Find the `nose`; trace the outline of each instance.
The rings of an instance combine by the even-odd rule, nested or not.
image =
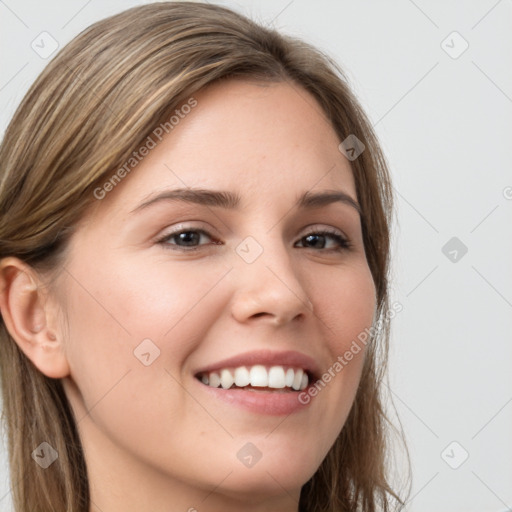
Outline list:
[[[251,322],[258,318],[275,326],[281,326],[293,321],[303,320],[313,312],[313,305],[305,288],[306,283],[301,278],[300,273],[294,267],[290,255],[281,242],[271,248],[267,246],[261,255],[251,263],[237,256],[233,276],[236,286],[231,308],[233,317],[240,323]]]

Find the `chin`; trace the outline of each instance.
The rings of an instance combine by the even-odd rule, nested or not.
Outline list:
[[[265,465],[260,461],[261,466],[259,468],[253,467],[252,469],[244,471],[237,469],[232,472],[222,485],[225,495],[235,499],[248,503],[260,501],[267,497],[269,498],[285,494],[298,498],[302,486],[309,480],[316,470],[316,467],[298,467],[294,464],[290,464],[287,468]]]
[[[285,492],[293,496],[314,475],[326,454],[314,453],[314,447],[309,443],[302,441],[294,443],[293,450],[288,446],[284,446],[280,449],[271,443],[267,442],[266,447],[262,446],[260,459],[245,466],[237,457],[233,459],[232,472],[225,482],[227,492],[239,496],[244,499],[248,499],[252,496],[272,496],[279,495]],[[248,448],[247,453],[252,452]]]

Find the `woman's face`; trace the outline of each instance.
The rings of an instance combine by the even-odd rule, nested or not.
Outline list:
[[[349,201],[337,200],[298,204],[303,194],[338,193],[358,199],[350,165],[338,148],[340,142],[318,104],[304,89],[284,83],[263,85],[234,80],[217,84],[194,95],[197,103],[151,151],[87,214],[71,241],[70,250],[58,289],[66,315],[65,352],[71,371],[63,383],[76,414],[88,466],[92,501],[102,510],[116,510],[125,498],[127,511],[134,506],[161,511],[171,502],[179,509],[212,510],[237,500],[247,503],[279,503],[278,510],[296,510],[301,486],[313,475],[342,429],[354,399],[364,359],[364,346],[340,371],[333,370],[360,333],[371,326],[376,305],[375,288],[365,255],[359,213]],[[331,368],[331,376],[314,397],[285,385],[305,386],[299,370],[306,370],[312,382]],[[235,376],[241,388],[227,389]],[[255,388],[242,388],[250,378]],[[210,192],[193,196],[194,189]]]

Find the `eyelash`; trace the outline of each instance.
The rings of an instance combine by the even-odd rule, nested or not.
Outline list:
[[[166,249],[185,252],[193,252],[198,250],[203,246],[201,245],[195,247],[179,246],[176,244],[169,244],[168,240],[181,234],[194,232],[205,235],[210,238],[214,239],[208,232],[202,229],[190,228],[182,229],[169,233],[158,239],[156,242],[161,245]],[[317,249],[324,252],[340,252],[352,249],[352,245],[350,241],[336,231],[323,228],[319,230],[312,231],[302,236],[300,240],[312,235],[319,235],[323,236],[327,235],[331,237],[339,244],[339,248],[329,249]],[[221,245],[218,242],[213,245]],[[177,248],[172,247],[173,245]]]

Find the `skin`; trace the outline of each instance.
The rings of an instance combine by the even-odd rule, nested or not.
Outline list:
[[[301,486],[314,474],[344,425],[355,396],[364,359],[364,347],[306,407],[286,417],[256,414],[211,398],[196,383],[193,370],[231,356],[258,349],[295,350],[310,355],[325,372],[372,321],[376,304],[375,288],[365,254],[359,215],[354,207],[339,202],[301,212],[294,205],[304,191],[342,190],[356,200],[356,190],[349,162],[338,149],[339,139],[316,101],[306,91],[286,83],[260,84],[231,80],[205,88],[194,96],[199,103],[130,174],[87,213],[71,240],[64,268],[49,294],[36,271],[13,257],[1,261],[2,291],[0,307],[8,329],[27,356],[45,375],[61,379],[76,416],[88,467],[93,512],[140,511],[297,511]],[[238,192],[242,201],[240,211],[176,202],[163,201],[135,213],[129,213],[156,191],[186,187],[197,187]],[[206,230],[191,253],[176,236],[160,244],[157,240],[173,230]],[[147,337],[160,349],[160,356],[145,367],[132,351]],[[234,249],[250,235],[264,251],[253,263],[246,263]],[[243,466],[236,454],[248,441],[257,446],[263,457],[251,469]],[[303,237],[326,228],[336,230],[350,241],[351,247],[344,250],[331,236],[309,243]]]

